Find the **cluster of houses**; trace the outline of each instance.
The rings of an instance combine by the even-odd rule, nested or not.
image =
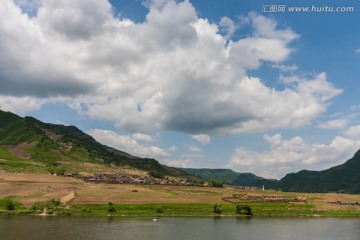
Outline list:
[[[156,184],[165,185],[190,186],[207,186],[207,184],[201,184],[197,182],[193,182],[181,180],[169,179],[160,179],[146,176],[134,175],[126,175],[117,173],[113,174],[109,174],[101,173],[100,174],[96,174],[87,176],[83,176],[82,179],[87,182],[99,183],[122,184],[148,184],[152,185]]]

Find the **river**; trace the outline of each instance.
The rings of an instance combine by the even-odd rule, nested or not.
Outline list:
[[[43,216],[0,216],[0,239],[13,240],[45,240],[54,239],[79,240],[83,239],[104,240],[140,240],[144,239],[159,240],[210,240],[214,239],[229,240],[236,239],[253,240],[284,240],[288,239],[295,240],[360,240],[360,219],[356,218],[263,218],[255,217],[250,219],[246,218],[224,217],[215,218],[207,217],[166,217],[157,219],[144,217],[65,217]]]

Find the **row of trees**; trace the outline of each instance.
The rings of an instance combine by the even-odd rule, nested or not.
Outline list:
[[[250,206],[246,205],[237,204],[235,207],[235,210],[236,214],[243,214],[248,216],[252,216],[253,215],[252,210]],[[215,203],[213,206],[214,213],[221,214],[222,214],[222,211],[221,204],[219,204]]]

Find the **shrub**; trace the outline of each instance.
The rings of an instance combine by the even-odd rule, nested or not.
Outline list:
[[[165,178],[165,175],[162,173],[157,171],[151,171],[147,174],[150,174],[148,175],[154,178],[163,179]]]
[[[52,175],[56,174],[57,175],[62,175],[66,172],[65,168],[59,167],[50,167],[47,169],[50,174]]]
[[[46,214],[50,214],[51,215],[55,213],[55,210],[51,208],[46,210]]]
[[[4,207],[5,205],[5,209],[11,211],[11,210],[15,210],[15,205],[13,201],[9,199],[6,199],[5,202]]]
[[[157,206],[155,210],[156,210],[156,213],[162,213],[163,211],[161,207]]]
[[[247,205],[245,205],[237,204],[235,208],[236,215],[237,214],[244,214],[246,215],[251,216],[253,215],[252,212],[251,207]]]
[[[60,206],[61,202],[59,200],[55,200],[53,197],[52,199],[48,201],[47,206],[48,207],[55,207]]]
[[[88,207],[83,207],[82,209],[81,207],[81,212],[86,213],[91,213],[92,211],[92,209]]]
[[[114,207],[112,202],[109,202],[108,205],[108,212],[111,213],[112,213],[116,211],[115,207]]]
[[[221,214],[222,213],[221,204],[214,203],[216,204],[213,205],[213,209],[214,213]]]
[[[209,181],[209,185],[213,187],[223,188],[221,187],[223,187],[223,183],[220,182],[215,180],[211,180],[213,181]]]

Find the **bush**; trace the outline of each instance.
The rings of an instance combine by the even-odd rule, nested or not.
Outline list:
[[[81,210],[82,213],[91,213],[92,211],[92,209],[88,207],[82,207]]]
[[[214,203],[216,204],[213,205],[213,209],[214,213],[221,214],[222,213],[221,204]]]
[[[209,185],[213,187],[223,188],[221,187],[223,187],[223,183],[220,182],[215,180],[211,180],[213,181],[209,181]]]
[[[5,202],[4,207],[5,205],[5,209],[10,211],[15,210],[15,205],[13,201],[9,199],[6,199]]]
[[[111,213],[112,213],[116,211],[115,207],[114,207],[112,202],[109,202],[108,205],[108,212]]]
[[[158,206],[159,207],[156,207],[155,211],[156,209],[156,213],[162,213],[163,212],[162,208]]]
[[[46,210],[46,214],[50,214],[51,215],[55,213],[55,210],[51,208]]]
[[[53,197],[52,199],[48,201],[47,206],[47,207],[51,208],[49,207],[56,207],[60,206],[61,202],[59,200],[55,200]]]
[[[148,172],[149,176],[154,177],[152,178],[164,179],[165,177],[166,176],[162,173],[157,171],[152,171]]]
[[[59,207],[61,204],[62,203],[58,200],[55,200],[54,198],[45,202],[38,202],[33,204],[29,209],[33,211],[43,211],[45,209],[51,209]]]
[[[53,174],[60,175],[64,175],[66,171],[65,168],[59,167],[50,167],[46,170],[52,175],[55,175]]]
[[[252,213],[251,207],[247,205],[243,205],[237,204],[235,210],[236,214],[244,214],[250,216],[254,215]]]

